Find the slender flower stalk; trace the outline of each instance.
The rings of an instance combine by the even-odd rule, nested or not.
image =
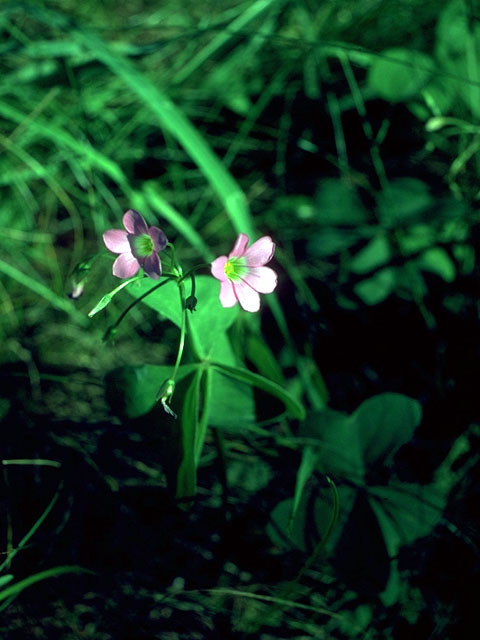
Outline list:
[[[169,282],[169,279],[166,279],[161,282],[153,287],[131,302],[127,307],[120,315],[115,322],[115,323],[108,328],[103,338],[104,342],[105,341],[114,336],[117,330],[118,326],[133,307],[134,307],[144,299],[155,291]]]

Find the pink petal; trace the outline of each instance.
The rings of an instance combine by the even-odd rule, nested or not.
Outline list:
[[[232,250],[229,255],[229,258],[234,257],[240,257],[244,255],[248,245],[249,240],[249,236],[241,232],[238,237]]]
[[[132,210],[128,210],[123,217],[123,224],[125,228],[129,233],[137,235],[143,234],[148,232],[148,228],[144,219],[138,211]]]
[[[211,264],[211,272],[213,276],[222,282],[226,281],[227,277],[224,270],[225,269],[225,265],[228,259],[226,256],[220,256],[214,260]]]
[[[250,268],[247,274],[243,279],[247,284],[258,292],[264,294],[273,292],[277,285],[278,279],[276,272],[272,269],[265,266],[255,267]]]
[[[166,234],[158,227],[153,226],[148,229],[148,234],[151,238],[153,240],[155,253],[164,250],[167,245],[168,241]]]
[[[139,263],[130,252],[124,253],[117,257],[117,258],[113,264],[113,268],[112,270],[114,275],[120,278],[129,278],[134,276],[138,271],[140,267]]]
[[[152,254],[141,261],[141,265],[148,276],[153,279],[158,279],[162,273],[162,269],[160,259],[156,253],[152,253]]]
[[[231,282],[227,280],[220,283],[220,301],[223,307],[233,307],[237,303],[237,299]]]
[[[259,310],[260,306],[260,296],[256,291],[243,281],[232,283],[235,295],[243,309],[250,312],[255,312]]]
[[[255,267],[263,266],[271,260],[274,254],[275,246],[270,236],[264,236],[250,246],[245,253],[246,262],[248,266]]]
[[[122,230],[111,229],[104,232],[103,235],[103,240],[107,248],[111,251],[115,253],[122,253],[129,252],[130,248],[129,243],[127,237],[127,232]]]

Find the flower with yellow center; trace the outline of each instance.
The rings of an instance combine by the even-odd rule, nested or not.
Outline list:
[[[273,258],[275,246],[270,236],[264,236],[248,247],[249,239],[248,235],[241,233],[238,238],[229,256],[220,256],[211,263],[211,274],[220,281],[220,301],[223,307],[233,307],[238,301],[243,309],[252,312],[258,311],[260,307],[260,298],[259,293],[272,293],[277,284],[277,274],[272,268],[264,266]]]
[[[129,278],[135,275],[142,266],[146,275],[156,280],[162,275],[162,268],[158,253],[166,247],[168,241],[164,232],[156,226],[148,227],[142,215],[134,210],[128,210],[123,217],[123,223],[126,231],[122,230],[110,229],[103,234],[103,239],[106,246],[110,251],[120,254],[113,264],[113,274],[120,278]]]

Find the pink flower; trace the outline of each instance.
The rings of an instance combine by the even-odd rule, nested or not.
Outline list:
[[[114,253],[120,254],[113,264],[113,274],[120,278],[129,278],[136,275],[141,266],[147,275],[153,279],[158,279],[162,273],[162,268],[158,253],[166,247],[168,241],[164,232],[156,226],[148,227],[143,217],[136,210],[128,210],[123,217],[123,225],[127,231],[112,229],[105,231],[102,237],[107,248]]]
[[[234,246],[228,257],[220,256],[211,263],[211,274],[220,281],[220,301],[223,307],[233,307],[238,301],[244,310],[252,312],[258,311],[260,307],[260,298],[259,293],[272,293],[277,285],[277,273],[272,269],[265,266],[272,258],[275,250],[275,245],[270,236],[264,236],[247,248],[250,236],[240,233]]]

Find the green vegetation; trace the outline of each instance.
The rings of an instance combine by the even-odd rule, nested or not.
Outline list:
[[[474,597],[479,575],[477,509],[479,429],[476,388],[479,366],[480,4],[475,0],[371,0],[233,0],[203,3],[38,0],[0,4],[0,228],[0,417],[2,433],[0,503],[0,637],[88,638],[93,640],[227,638],[461,638],[474,624]],[[220,306],[218,281],[210,273],[210,261],[228,253],[241,232],[254,240],[271,235],[277,247],[270,266],[278,273],[278,287],[262,297],[260,313]],[[115,277],[101,234],[120,227],[124,211],[137,209],[150,226],[162,227],[170,243],[162,253],[163,279]]]

